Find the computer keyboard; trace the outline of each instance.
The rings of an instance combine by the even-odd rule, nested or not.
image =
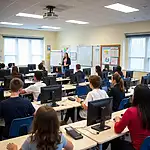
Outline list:
[[[76,99],[72,97],[68,97],[68,100],[72,101],[76,101]]]

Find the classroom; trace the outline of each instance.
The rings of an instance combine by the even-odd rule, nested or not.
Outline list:
[[[150,79],[150,2],[146,0],[46,0],[6,0],[0,2],[0,150],[68,150],[150,150]]]

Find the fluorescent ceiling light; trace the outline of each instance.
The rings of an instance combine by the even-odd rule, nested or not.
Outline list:
[[[76,20],[68,20],[65,22],[69,23],[80,24],[89,24],[89,22],[80,21]]]
[[[57,30],[61,28],[59,27],[47,26],[43,26],[40,28],[45,29],[56,29]]]
[[[21,26],[24,24],[17,23],[5,22],[0,22],[0,24],[8,25]]]
[[[20,13],[16,14],[16,16],[25,17],[32,18],[43,19],[43,16],[41,15],[32,14],[24,13]]]
[[[139,11],[139,9],[133,8],[119,3],[115,3],[117,4],[114,4],[106,6],[104,7],[111,9],[122,12],[127,13],[129,13]]]

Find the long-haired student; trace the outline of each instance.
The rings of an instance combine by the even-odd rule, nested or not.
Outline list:
[[[113,97],[113,111],[118,111],[118,110],[121,100],[125,98],[125,97],[124,82],[120,75],[116,72],[112,77],[112,84],[113,86],[108,94],[110,96],[108,97]]]
[[[51,107],[47,106],[41,106],[37,111],[35,117],[33,121],[33,128],[30,136],[26,139],[21,148],[21,150],[62,150],[64,147],[64,150],[73,150],[73,144],[65,138],[61,132],[59,130],[59,122],[56,111]],[[7,149],[10,150],[18,150],[17,145],[13,144],[8,144]]]
[[[115,150],[140,150],[141,145],[146,137],[149,136],[150,136],[150,99],[149,101],[150,95],[150,89],[145,85],[139,85],[135,88],[134,93],[134,94],[132,102],[132,107],[128,108],[127,110],[124,114],[122,118],[118,117],[115,118],[116,123],[115,124],[114,128],[115,132],[119,134],[120,133],[127,127],[128,127],[130,134],[132,143],[118,139],[117,139],[112,142],[112,149]]]

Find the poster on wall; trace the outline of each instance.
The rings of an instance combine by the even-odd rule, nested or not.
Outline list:
[[[105,64],[110,64],[110,48],[109,47],[105,47],[102,52],[102,57],[103,55],[102,59],[102,63]]]
[[[103,65],[108,64],[114,66],[115,66],[119,65],[120,61],[120,45],[102,45],[101,48],[101,64]]]

